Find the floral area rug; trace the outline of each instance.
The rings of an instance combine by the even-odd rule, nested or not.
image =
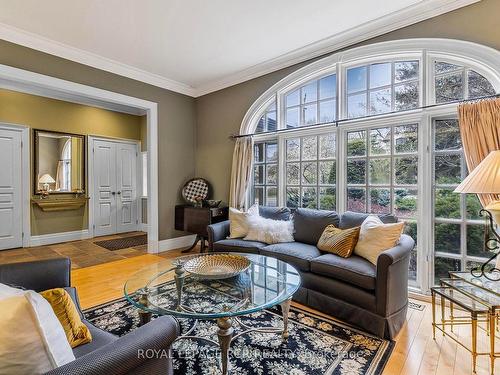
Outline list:
[[[289,315],[289,339],[284,343],[280,334],[252,332],[240,336],[232,342],[230,356],[231,373],[241,375],[318,375],[329,374],[342,375],[381,374],[394,346],[394,342],[375,337],[342,323],[310,313],[292,306]],[[213,375],[220,374],[218,348],[202,340],[183,339],[174,343],[173,348],[175,375]],[[84,312],[87,319],[96,326],[111,333],[121,336],[138,327],[139,321],[137,310],[123,298],[89,309]],[[185,288],[199,288],[200,301],[188,301],[191,308],[202,308],[208,298],[231,301],[232,297],[224,292],[224,284],[220,282],[200,283],[186,284]],[[279,306],[254,313],[240,319],[247,325],[253,327],[282,327],[282,318]],[[191,335],[206,337],[217,341],[217,329],[216,322],[211,320],[199,320]],[[158,301],[175,298],[175,289],[167,287],[157,295]],[[182,332],[187,332],[196,322],[191,319],[179,319]],[[235,335],[243,329],[238,324],[234,324]]]

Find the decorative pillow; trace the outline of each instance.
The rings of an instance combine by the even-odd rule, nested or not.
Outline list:
[[[293,232],[294,228],[293,221],[274,220],[260,217],[261,216],[252,216],[248,218],[248,235],[243,239],[248,240],[257,241],[269,244],[272,244],[284,242],[294,242]]]
[[[87,326],[82,321],[79,313],[70,295],[62,287],[41,292],[40,294],[49,302],[52,308],[63,328],[71,348],[74,348],[80,345],[88,343],[92,341],[92,336]]]
[[[368,260],[376,266],[378,257],[380,253],[395,246],[398,242],[403,231],[405,223],[401,222],[388,224],[384,224],[379,217],[370,214],[363,222],[361,226],[359,238],[355,248],[354,253]]]
[[[317,244],[318,249],[338,255],[342,257],[347,258],[351,256],[358,241],[360,230],[360,226],[343,230],[338,228],[333,225],[328,225],[323,232]]]
[[[248,231],[248,226],[247,221],[249,217],[254,216],[258,216],[259,212],[258,205],[255,204],[249,208],[247,212],[243,212],[234,208],[230,207],[229,210],[230,232],[229,238],[241,238],[246,236]]]
[[[63,329],[48,302],[38,293],[11,288],[0,283],[0,338],[0,374],[41,374],[75,360],[74,356]]]

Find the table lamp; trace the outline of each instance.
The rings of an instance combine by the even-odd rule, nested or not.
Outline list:
[[[487,157],[470,173],[454,191],[458,193],[495,194],[500,194],[500,149],[489,153]],[[498,249],[498,243],[500,243],[500,237],[495,229],[494,224],[500,225],[500,200],[494,200],[480,211],[481,216],[486,215],[489,222],[489,226],[492,233],[496,238],[491,238],[485,241],[485,245],[488,250],[493,251]],[[485,273],[486,266],[497,257],[498,253],[496,253],[480,267],[472,269],[471,272],[474,276],[484,276],[491,280],[500,280],[500,258],[497,259],[497,263],[495,267],[489,274]],[[495,279],[491,278],[491,274],[495,274]]]
[[[49,184],[52,184],[56,182],[52,177],[52,176],[48,174],[44,174],[39,180],[39,184],[43,184],[42,186],[44,191],[48,191],[49,189]]]

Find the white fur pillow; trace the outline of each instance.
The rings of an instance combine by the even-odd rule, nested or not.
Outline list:
[[[234,208],[230,207],[229,210],[230,232],[229,238],[242,238],[246,236],[248,231],[248,226],[247,222],[249,217],[254,216],[258,216],[259,212],[258,205],[255,204],[249,208],[247,212],[244,212]]]
[[[248,233],[244,240],[258,241],[263,243],[272,244],[284,242],[293,242],[294,240],[293,234],[294,228],[292,220],[286,221],[269,219],[258,216],[252,216],[247,219],[248,229]]]

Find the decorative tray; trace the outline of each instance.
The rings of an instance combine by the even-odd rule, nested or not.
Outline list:
[[[249,259],[241,255],[223,254],[215,254],[211,255],[205,255],[193,258],[185,262],[183,265],[184,270],[195,276],[205,279],[223,279],[233,277],[243,272],[249,268],[251,264]]]

